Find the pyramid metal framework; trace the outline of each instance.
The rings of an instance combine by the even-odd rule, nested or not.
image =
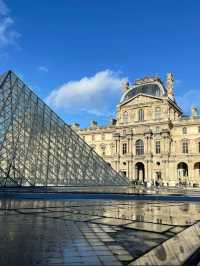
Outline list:
[[[120,175],[107,163],[88,145],[61,119],[30,89],[11,71],[9,71],[0,76],[0,186],[66,186],[70,185],[75,186],[94,185],[126,185],[127,181],[126,177]]]

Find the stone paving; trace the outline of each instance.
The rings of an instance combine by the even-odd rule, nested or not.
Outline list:
[[[182,265],[200,246],[200,227],[198,222],[200,219],[200,203],[144,201],[109,201],[99,200],[61,201],[51,200],[47,201],[35,200],[0,200],[0,265],[4,266],[25,265],[38,265],[42,266],[49,265],[55,265],[59,266],[64,265],[116,265]]]

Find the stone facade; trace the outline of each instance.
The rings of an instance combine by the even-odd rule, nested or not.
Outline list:
[[[170,72],[167,76],[167,84],[166,88],[159,77],[145,77],[144,79],[136,80],[134,85],[130,87],[127,82],[123,88],[123,93],[120,102],[117,106],[116,119],[113,119],[112,123],[104,127],[98,125],[94,120],[89,128],[81,129],[78,124],[73,125],[82,138],[116,170],[129,177],[131,182],[147,183],[149,186],[156,183],[172,186],[179,184],[194,186],[200,185],[200,117],[196,108],[192,106],[192,111],[191,116],[184,116],[180,108],[176,102],[173,91],[173,76]]]

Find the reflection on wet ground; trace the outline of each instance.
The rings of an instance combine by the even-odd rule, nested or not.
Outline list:
[[[15,265],[96,265],[183,265],[200,247],[200,203],[145,201],[85,201],[87,200],[71,201],[7,200],[0,200],[0,224],[1,228],[0,233],[0,265],[10,266]]]
[[[31,192],[31,193],[35,192],[50,193],[60,192],[67,193],[104,193],[108,193],[121,194],[121,193],[129,195],[133,194],[150,195],[148,194],[155,195],[186,195],[191,196],[189,195],[199,196],[200,189],[198,188],[186,187],[188,188],[182,187],[157,187],[159,188],[154,187],[134,186],[98,186],[100,187],[92,186],[75,186],[57,187],[51,186],[53,187],[20,187],[20,189],[16,187],[10,187],[2,188],[1,186],[0,193],[6,192],[13,193],[19,192],[22,193],[22,192],[27,193]]]

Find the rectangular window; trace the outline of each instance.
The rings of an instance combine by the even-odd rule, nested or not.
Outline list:
[[[200,133],[200,125],[198,128],[198,132]]]
[[[144,153],[144,142],[141,140],[137,140],[136,143],[136,155],[143,155]]]
[[[127,153],[127,144],[125,143],[123,143],[122,148],[122,153],[123,155]]]
[[[139,109],[138,114],[138,120],[140,121],[144,121],[144,110],[143,109]]]
[[[198,144],[198,151],[200,154],[200,141]]]
[[[123,119],[124,123],[128,123],[128,112],[126,110],[123,115]]]
[[[160,141],[156,141],[156,154],[160,154]]]
[[[187,134],[187,128],[185,127],[182,128],[182,133],[185,134]]]
[[[155,118],[156,120],[160,119],[161,114],[161,110],[160,107],[156,107],[155,110]]]
[[[182,147],[182,152],[185,154],[189,153],[188,152],[188,142],[183,142]]]

